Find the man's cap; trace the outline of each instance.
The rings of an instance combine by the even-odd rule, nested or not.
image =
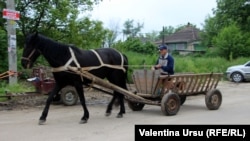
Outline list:
[[[159,48],[159,50],[167,49],[167,46],[165,45],[160,45]]]

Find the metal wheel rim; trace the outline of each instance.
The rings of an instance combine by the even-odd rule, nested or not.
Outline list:
[[[176,109],[177,105],[176,107],[177,103],[174,99],[170,99],[166,104],[168,111],[172,111]]]
[[[218,105],[219,101],[219,99],[218,95],[215,95],[211,96],[211,104],[216,105]]]
[[[237,82],[241,81],[242,77],[241,75],[237,73],[238,74],[234,74],[233,76],[233,80]]]
[[[69,92],[65,94],[65,100],[68,101],[72,101],[74,98],[74,94],[71,92]]]

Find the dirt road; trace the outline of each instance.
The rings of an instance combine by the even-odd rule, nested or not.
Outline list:
[[[177,115],[173,116],[164,116],[161,111],[160,107],[154,106],[146,105],[143,110],[138,112],[132,111],[126,106],[126,113],[123,118],[116,118],[116,116],[118,109],[114,108],[110,118],[104,115],[106,108],[108,96],[107,95],[106,100],[101,100],[95,97],[89,98],[98,102],[89,102],[88,106],[90,113],[90,118],[87,124],[79,124],[80,118],[82,117],[83,111],[79,104],[74,106],[52,105],[45,125],[38,125],[38,120],[41,114],[44,105],[29,108],[6,110],[0,111],[0,141],[53,141],[57,140],[64,141],[81,141],[85,140],[90,141],[130,141],[134,140],[134,124],[165,124],[163,125],[171,124],[250,124],[250,92],[249,94],[250,83],[243,83],[237,84],[229,82],[220,82],[217,88],[222,92],[223,98],[221,107],[217,110],[213,111],[208,110],[205,104],[205,98],[203,95],[192,97],[188,97],[186,101],[179,111]]]

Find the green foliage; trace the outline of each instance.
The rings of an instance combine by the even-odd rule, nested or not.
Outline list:
[[[160,31],[160,33],[158,37],[158,39],[162,39],[165,35],[165,37],[174,33],[176,30],[173,26],[164,26],[162,31]]]
[[[216,17],[212,17],[208,16],[205,20],[205,23],[203,27],[203,31],[200,34],[202,41],[202,45],[209,47],[212,47],[213,45],[212,43],[213,37],[217,36],[219,28],[218,29],[218,24],[216,24],[217,20]]]
[[[249,53],[247,46],[246,48],[244,42],[243,38],[242,33],[238,27],[234,24],[231,25],[222,29],[218,36],[214,38],[214,44],[217,48],[218,46],[218,54],[223,57],[224,57],[229,60],[234,59],[241,56],[249,56],[248,51]]]
[[[235,22],[241,29],[245,31],[249,31],[250,30],[249,21],[250,23],[249,17],[250,19],[250,5],[245,3],[249,0],[217,0],[217,9],[214,10],[215,15],[216,13],[217,20],[216,24],[218,25],[219,29],[221,29],[225,27],[230,25],[230,24]]]
[[[131,51],[144,54],[151,54],[157,49],[156,45],[148,41],[144,42],[146,43],[140,42],[142,41],[138,38],[128,38],[126,41],[122,42],[120,41],[115,44],[114,45],[113,47],[121,51]]]
[[[83,18],[79,19],[76,23],[69,24],[71,25],[67,27],[67,31],[66,35],[68,35],[67,38],[66,38],[62,41],[66,43],[74,44],[80,48],[87,49],[100,48],[106,35],[108,32],[108,30],[104,29],[101,21],[93,21],[86,17],[87,18]]]
[[[216,72],[224,73],[225,72],[227,67],[225,61],[226,63],[226,60],[220,57],[198,57],[182,56],[178,56],[180,57],[175,57],[175,69],[176,73],[183,72],[201,73],[205,73]]]
[[[230,61],[229,61],[222,57],[214,57],[216,56],[208,57],[204,56],[200,57],[194,57],[191,55],[185,56],[175,55],[171,54],[174,58],[175,62],[175,73],[196,73],[194,74],[203,73],[221,73],[225,74],[226,69],[230,66],[234,65],[243,64],[248,61],[249,61],[249,57],[239,57]],[[151,66],[155,65],[155,63],[158,57],[158,53],[152,54],[145,54],[137,53],[129,51],[122,52],[127,55],[129,60],[129,79],[131,83],[131,75],[134,69],[151,69]]]
[[[20,82],[17,84],[10,85],[4,82],[1,82],[0,85],[1,86],[0,89],[0,94],[2,94],[6,92],[18,93],[21,92],[31,92],[35,90],[33,86],[25,82]]]
[[[8,54],[7,50],[8,52],[7,41],[7,36],[6,31],[4,31],[0,26],[0,61],[1,59],[0,68],[0,73],[2,73],[8,70]]]
[[[227,59],[233,59],[242,56],[249,56],[250,48],[249,40],[250,22],[250,4],[246,4],[248,0],[237,0],[239,1],[231,0],[217,0],[217,8],[213,10],[215,16],[213,17],[208,16],[205,21],[205,25],[204,25],[202,34],[201,35],[203,45],[210,47],[218,48],[214,50],[217,56],[221,56]]]
[[[128,38],[131,37],[133,38],[136,37],[141,30],[143,28],[144,24],[137,23],[137,25],[134,25],[134,20],[132,20],[128,19],[128,20],[124,22],[124,25],[123,34],[127,36]]]
[[[79,47],[87,49],[90,48],[95,48],[100,47],[107,31],[102,27],[102,22],[98,21],[93,21],[86,17],[79,17],[80,14],[86,11],[92,10],[93,5],[98,3],[102,0],[53,0],[49,1],[45,1],[41,2],[33,1],[21,1],[17,3],[17,10],[19,10],[21,15],[22,15],[18,24],[19,28],[16,30],[22,34],[17,38],[22,40],[18,43],[22,45],[24,40],[24,36],[35,31],[38,31],[51,38],[57,41],[60,41],[67,44],[74,44]]]

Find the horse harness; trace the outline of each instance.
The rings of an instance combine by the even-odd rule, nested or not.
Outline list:
[[[25,60],[26,60],[30,62],[31,60],[30,59],[35,52],[35,51],[39,51],[37,52],[41,53],[41,51],[37,49],[33,49],[31,53],[30,53],[28,57],[23,57],[20,59]]]
[[[103,61],[100,56],[95,50],[91,49],[91,51],[95,54],[98,59],[100,63],[100,65],[98,66],[82,67],[80,65],[77,60],[73,51],[71,47],[69,47],[69,52],[70,50],[71,57],[66,63],[64,66],[56,67],[58,68],[52,68],[52,72],[57,72],[69,70],[68,68],[70,67],[73,68],[77,69],[81,69],[81,71],[88,71],[100,68],[105,66],[106,67],[117,69],[120,69],[124,71],[124,72],[126,71],[124,67],[123,69],[124,62],[124,59],[121,53],[119,51],[118,53],[120,54],[121,58],[121,65],[112,65],[103,63]],[[73,62],[75,63],[77,67],[73,67],[69,65]]]

